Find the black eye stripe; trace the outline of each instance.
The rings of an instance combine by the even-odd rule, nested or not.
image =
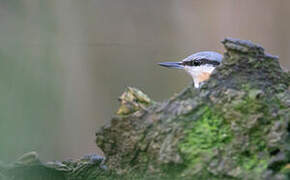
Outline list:
[[[205,64],[210,64],[214,66],[217,66],[221,63],[217,61],[214,61],[206,59],[200,59],[198,60],[194,60],[182,62],[182,65],[193,66],[199,66]]]
[[[193,66],[198,66],[202,64],[202,61],[197,60],[193,60],[192,62]]]
[[[221,62],[215,61],[211,61],[207,59],[203,59],[203,64],[210,64],[214,66],[218,66],[220,63]]]
[[[191,61],[184,61],[183,60],[182,65],[187,66],[191,66]]]

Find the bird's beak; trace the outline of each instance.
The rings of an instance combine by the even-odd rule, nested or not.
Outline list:
[[[181,62],[161,62],[163,63],[158,63],[159,65],[164,67],[171,68],[180,69],[184,69],[184,67]]]

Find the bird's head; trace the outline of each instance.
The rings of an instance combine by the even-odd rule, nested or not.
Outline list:
[[[209,78],[212,72],[215,68],[217,66],[222,62],[223,56],[220,54],[216,52],[210,51],[203,51],[191,55],[181,61],[177,62],[165,62],[159,63],[159,65],[170,68],[181,69],[185,70],[186,72],[190,74],[193,79],[195,87],[199,88],[201,83]]]

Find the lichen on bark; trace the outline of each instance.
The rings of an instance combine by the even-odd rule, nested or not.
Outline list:
[[[280,173],[285,171],[285,167],[289,167],[288,127],[289,119],[289,73],[283,72],[276,57],[265,53],[263,48],[248,41],[227,38],[222,42],[226,49],[222,65],[216,69],[210,80],[200,89],[190,87],[177,96],[163,103],[157,103],[153,106],[149,106],[145,111],[141,110],[121,118],[117,117],[110,126],[97,134],[97,144],[107,152],[111,153],[107,161],[108,165],[122,174],[130,174],[127,170],[133,169],[142,173],[144,177],[167,178],[178,178],[233,179],[254,179],[277,178],[287,178],[287,174]],[[129,131],[125,129],[130,125]],[[98,141],[100,136],[103,141]]]
[[[130,88],[120,97],[121,105],[115,116],[109,124],[96,133],[96,143],[105,152],[106,160],[93,155],[81,160],[70,162],[55,162],[50,164],[38,162],[37,166],[44,167],[60,175],[65,179],[200,179],[290,179],[290,173],[290,118],[290,73],[282,70],[276,57],[265,53],[263,48],[249,41],[227,38],[222,42],[226,49],[221,67],[217,67],[210,79],[200,89],[196,89],[191,85],[175,96],[164,102],[155,102],[142,92],[134,88]],[[0,168],[0,172],[7,178],[17,167],[13,164],[8,167]],[[32,163],[20,166],[21,172],[28,172],[22,169],[30,167]],[[31,168],[34,173],[38,168]]]

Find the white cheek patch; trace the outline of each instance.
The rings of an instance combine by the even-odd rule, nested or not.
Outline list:
[[[191,76],[192,77],[196,88],[199,88],[199,84],[204,81],[208,79],[209,79],[210,75],[215,68],[216,67],[214,67],[210,65],[204,65],[200,66],[185,66],[184,68]]]

